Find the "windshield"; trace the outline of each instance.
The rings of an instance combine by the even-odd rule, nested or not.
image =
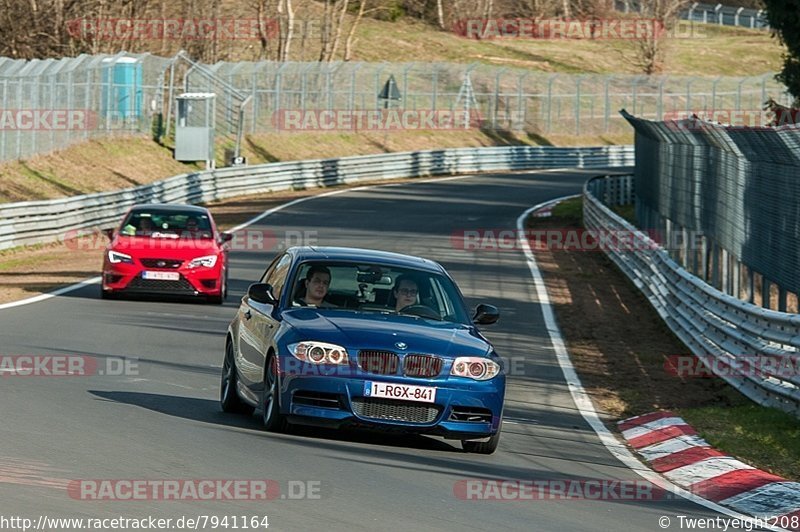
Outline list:
[[[335,310],[354,310],[365,312],[404,315],[417,318],[466,324],[470,323],[460,293],[448,277],[426,271],[365,263],[340,263],[315,261],[301,264],[295,275],[294,289],[289,302],[289,307],[302,307],[307,306]]]
[[[120,234],[130,236],[142,236],[156,238],[191,238],[210,239],[213,235],[211,223],[208,215],[194,211],[179,211],[154,208],[146,210],[138,209],[130,212],[122,224]]]

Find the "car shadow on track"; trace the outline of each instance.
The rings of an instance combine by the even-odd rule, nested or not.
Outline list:
[[[271,435],[263,431],[258,414],[249,416],[243,415],[228,414],[221,411],[218,401],[213,400],[149,393],[90,390],[91,394],[100,399],[142,407],[160,413],[175,417],[219,425],[253,430],[260,437],[270,437]],[[451,452],[460,450],[457,443],[449,444],[444,441],[420,435],[378,432],[351,429],[345,430],[338,430],[316,427],[292,425],[287,436],[305,440],[322,440],[406,448],[413,449]],[[317,441],[311,446],[320,446]]]

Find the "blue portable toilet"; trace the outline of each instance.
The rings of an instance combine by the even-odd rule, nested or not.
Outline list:
[[[103,118],[110,118],[114,120],[138,120],[142,115],[142,102],[143,98],[142,79],[142,65],[137,58],[129,57],[103,59],[102,84],[101,113]]]

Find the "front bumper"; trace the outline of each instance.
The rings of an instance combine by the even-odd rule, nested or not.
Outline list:
[[[195,268],[191,269],[183,268],[173,269],[145,268],[137,264],[120,263],[115,264],[105,261],[102,278],[102,289],[107,292],[142,293],[150,293],[195,296],[219,296],[222,290],[221,275],[221,270],[218,265],[213,268]],[[171,272],[179,274],[179,280],[155,280],[143,278],[143,271]]]
[[[505,390],[505,378],[503,374],[487,381],[476,381],[461,377],[440,377],[429,379],[370,374],[342,376],[330,375],[295,375],[283,374],[281,378],[281,410],[292,422],[337,428],[355,427],[443,436],[450,439],[477,439],[491,436],[498,431],[502,415]],[[364,394],[366,381],[437,387],[435,403],[368,397]]]

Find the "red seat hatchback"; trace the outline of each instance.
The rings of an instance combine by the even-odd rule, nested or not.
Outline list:
[[[232,234],[219,232],[209,211],[201,207],[189,205],[157,204],[142,204],[131,207],[116,231],[109,231],[110,242],[104,256],[102,283],[102,297],[109,298],[118,294],[157,294],[183,296],[202,296],[220,305],[227,295],[227,251],[225,243],[231,240]]]

